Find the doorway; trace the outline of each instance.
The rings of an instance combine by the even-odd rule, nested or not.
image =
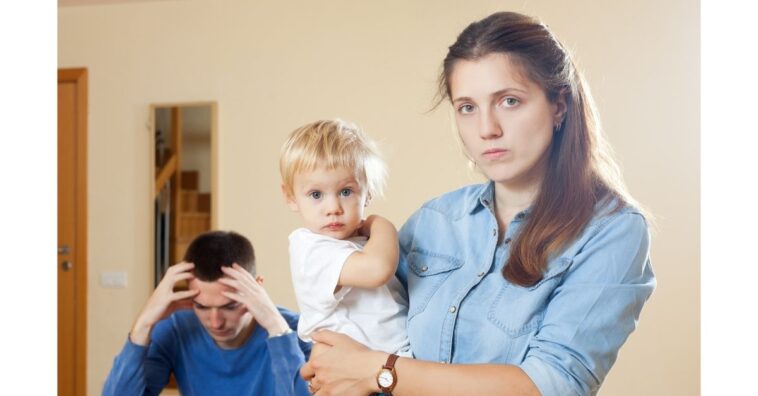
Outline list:
[[[58,69],[58,172],[57,176],[58,206],[58,254],[57,258],[58,314],[58,395],[65,396],[82,395],[86,394],[86,327],[87,243],[87,175],[86,171],[87,157],[87,69]]]

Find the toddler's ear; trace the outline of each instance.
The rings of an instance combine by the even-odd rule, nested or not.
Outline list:
[[[255,279],[258,284],[262,286],[264,282],[264,277],[260,275],[257,275]]]
[[[290,209],[295,212],[296,212],[300,211],[294,198],[289,192],[287,188],[282,183],[281,188],[282,196]]]

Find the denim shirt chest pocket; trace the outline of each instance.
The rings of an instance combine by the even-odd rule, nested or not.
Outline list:
[[[410,299],[408,317],[409,320],[419,313],[424,311],[429,302],[440,287],[454,271],[458,269],[463,265],[463,261],[452,256],[423,250],[414,250],[408,256],[408,265],[410,270],[408,274],[408,288],[409,294],[414,296]]]
[[[518,337],[535,331],[540,325],[544,316],[547,305],[553,292],[560,282],[572,262],[570,258],[561,257],[556,259],[548,266],[548,270],[540,281],[531,286],[524,287],[505,281],[495,296],[487,314],[488,320],[498,328],[511,337]]]

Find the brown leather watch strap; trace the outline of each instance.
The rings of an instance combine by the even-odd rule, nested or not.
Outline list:
[[[394,354],[390,354],[386,362],[383,367],[384,368],[391,370],[393,370],[396,362],[399,357],[398,355]]]

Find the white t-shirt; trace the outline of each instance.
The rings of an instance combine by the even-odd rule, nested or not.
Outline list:
[[[362,250],[367,241],[366,237],[357,237],[346,240],[341,240],[315,233],[305,228],[298,228],[289,235],[289,249],[292,279],[298,304],[301,314],[298,326],[298,335],[302,340],[311,341],[310,334],[316,330],[327,329],[345,334],[372,349],[393,353],[410,351],[406,328],[406,323],[408,304],[406,293],[396,276],[381,287],[372,289],[348,287],[343,287],[335,293],[342,267],[350,254]]]

